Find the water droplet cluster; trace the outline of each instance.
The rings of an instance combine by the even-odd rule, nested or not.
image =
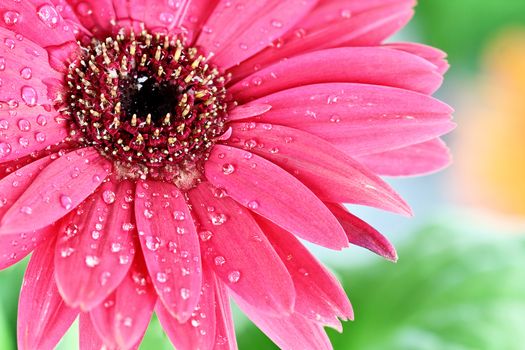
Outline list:
[[[95,39],[82,47],[81,55],[70,67],[66,82],[69,88],[63,110],[70,120],[71,135],[82,143],[95,147],[100,153],[114,161],[120,175],[127,178],[148,177],[173,182],[181,187],[188,187],[188,178],[198,177],[202,172],[202,164],[207,158],[214,142],[224,131],[224,122],[226,107],[225,77],[194,48],[186,48],[180,38],[157,33],[151,34],[145,30],[138,34],[122,30],[114,37],[109,37],[102,41]]]

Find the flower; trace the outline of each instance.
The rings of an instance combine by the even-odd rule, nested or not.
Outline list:
[[[404,43],[382,45],[382,41],[402,27],[412,15],[413,0],[337,1],[295,0],[279,1],[13,0],[0,3],[1,24],[0,79],[0,159],[1,163],[0,202],[1,267],[9,266],[33,251],[20,296],[18,339],[20,349],[51,349],[79,314],[81,347],[132,348],[140,342],[154,310],[176,349],[236,348],[228,297],[232,296],[243,311],[282,348],[323,349],[331,347],[323,327],[341,328],[339,319],[352,319],[352,309],[339,283],[305,248],[295,236],[335,250],[355,243],[395,261],[395,251],[385,238],[367,224],[348,212],[340,203],[365,205],[409,215],[411,209],[378,175],[414,175],[437,170],[448,163],[448,152],[438,137],[452,129],[451,108],[429,96],[440,86],[446,66],[443,53],[423,45]]]
[[[457,156],[460,161],[455,173],[457,192],[461,199],[471,205],[487,209],[504,216],[504,222],[497,221],[497,225],[513,226],[522,232],[523,220],[525,213],[525,185],[522,180],[525,175],[525,164],[521,150],[525,145],[523,138],[525,105],[521,91],[525,83],[525,30],[521,28],[506,28],[489,43],[486,51],[482,73],[476,80],[477,86],[470,90],[469,102],[463,112],[468,127],[463,128],[457,143]],[[481,136],[490,132],[490,142],[478,142]],[[513,216],[515,220],[508,220]]]

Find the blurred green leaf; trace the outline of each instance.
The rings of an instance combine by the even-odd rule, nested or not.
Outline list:
[[[0,305],[0,349],[4,349],[8,350],[15,349],[11,330],[6,319],[6,315],[3,309],[3,305]]]
[[[384,350],[490,350],[496,349],[521,350],[525,341],[525,334],[521,331],[525,325],[525,280],[522,275],[525,264],[525,240],[520,237],[497,236],[466,233],[444,227],[433,227],[420,232],[411,243],[400,249],[400,261],[397,265],[382,262],[341,272],[342,279],[355,308],[356,321],[346,323],[344,333],[329,331],[335,349]],[[277,349],[253,326],[239,336],[240,349]]]
[[[501,29],[510,26],[525,25],[525,0],[457,0],[453,1],[439,0],[420,0],[416,10],[416,15],[413,22],[422,32],[425,42],[442,49],[448,53],[453,68],[464,67],[475,67],[482,49],[485,47],[485,43]]]
[[[77,319],[71,326],[57,345],[55,350],[67,350],[78,349],[79,347],[79,328],[78,323],[79,325],[78,317]]]
[[[173,348],[168,338],[165,334],[155,314],[150,323],[147,331],[140,346],[140,350],[147,350],[151,349],[160,350],[172,350]]]
[[[0,349],[7,350],[16,349],[16,327],[17,311],[18,297],[25,267],[27,266],[27,259],[1,272],[0,273]]]

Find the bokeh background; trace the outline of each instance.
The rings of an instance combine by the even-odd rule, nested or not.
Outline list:
[[[343,334],[329,330],[335,350],[386,350],[525,350],[525,194],[525,0],[420,0],[415,18],[393,41],[417,41],[438,47],[447,52],[452,66],[438,97],[456,108],[455,118],[460,127],[448,137],[455,159],[453,166],[441,173],[422,178],[392,179],[392,183],[413,207],[416,217],[411,219],[400,218],[381,212],[356,208],[357,213],[375,226],[396,244],[400,258],[397,264],[385,261],[369,252],[358,248],[351,248],[342,253],[311,248],[340,278],[354,306],[356,320],[345,324]],[[0,273],[0,350],[16,349],[16,312],[18,295],[25,265],[19,264]],[[240,350],[277,348],[239,312],[234,309]],[[172,349],[154,318],[141,349]],[[76,349],[79,340],[75,326],[61,342],[59,349]]]

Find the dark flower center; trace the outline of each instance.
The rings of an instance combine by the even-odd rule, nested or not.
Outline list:
[[[202,167],[216,139],[223,134],[226,106],[225,78],[194,48],[186,48],[179,38],[161,34],[152,35],[144,29],[139,35],[122,30],[116,37],[109,37],[102,41],[95,39],[82,47],[82,53],[78,60],[71,65],[67,80],[69,90],[65,98],[64,114],[69,115],[71,134],[82,143],[96,148],[105,156],[113,160],[119,175],[129,178],[149,177],[172,182],[183,188],[193,185],[202,172]]]

